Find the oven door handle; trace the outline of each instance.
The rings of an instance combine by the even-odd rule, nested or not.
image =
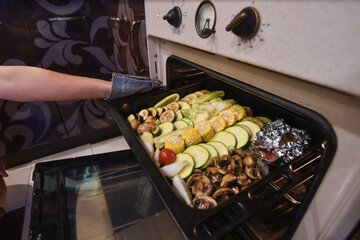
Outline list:
[[[135,26],[140,24],[145,21],[141,20],[137,20],[132,22],[130,30],[131,34],[130,33],[131,41],[131,55],[133,58],[135,62],[136,66],[136,70],[139,72],[144,72],[145,70],[145,69],[140,67],[138,57],[135,52],[135,35],[134,37],[135,30]]]

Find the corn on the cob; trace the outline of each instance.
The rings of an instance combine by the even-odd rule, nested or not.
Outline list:
[[[213,128],[214,128],[215,132],[218,132],[224,130],[226,127],[226,123],[224,118],[218,115],[217,115],[213,117],[209,120],[209,121]]]
[[[213,138],[215,134],[215,131],[210,122],[206,120],[202,120],[204,121],[197,122],[195,125],[195,128],[202,138],[202,140],[206,142]]]
[[[236,118],[237,121],[241,121],[246,115],[246,110],[241,106],[237,104],[236,104],[234,105],[229,109],[234,113],[234,114]]]
[[[223,117],[226,123],[227,127],[234,125],[236,123],[236,119],[235,115],[231,110],[227,109],[228,110],[224,110],[219,113],[219,115]]]
[[[179,135],[175,135],[168,137],[165,141],[165,148],[172,150],[175,154],[182,152],[185,148],[185,142],[183,138]]]
[[[196,144],[202,142],[202,139],[200,135],[196,130],[195,128],[189,128],[188,130],[184,132],[181,136],[185,141],[186,147],[188,147],[194,144]]]

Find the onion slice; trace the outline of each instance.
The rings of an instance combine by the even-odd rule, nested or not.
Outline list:
[[[173,188],[178,197],[184,200],[187,205],[192,206],[192,197],[190,191],[187,187],[185,181],[178,175],[176,175],[173,179]]]
[[[171,164],[167,165],[163,166],[165,167],[160,168],[160,171],[167,177],[173,177],[179,173],[188,163],[189,162],[183,161],[178,161],[180,162],[175,162]]]

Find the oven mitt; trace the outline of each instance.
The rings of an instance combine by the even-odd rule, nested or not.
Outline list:
[[[161,82],[158,80],[153,79],[146,77],[135,76],[119,74],[120,73],[113,73],[112,76],[112,84],[111,91],[108,97],[103,100],[112,100],[117,99],[123,97],[130,96],[134,94],[139,93],[146,92],[151,90],[154,88],[161,87]]]

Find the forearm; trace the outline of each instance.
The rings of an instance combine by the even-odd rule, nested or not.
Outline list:
[[[109,95],[111,87],[111,82],[103,80],[85,77],[74,76],[55,72],[35,67],[17,66],[0,66],[2,68],[0,72],[0,99],[3,99],[17,101],[45,101],[66,100],[89,99],[104,98]]]

